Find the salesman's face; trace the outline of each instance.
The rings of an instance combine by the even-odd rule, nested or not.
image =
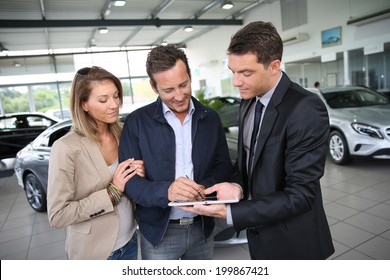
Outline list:
[[[159,95],[161,99],[173,112],[179,119],[184,119],[188,112],[191,96],[191,79],[187,72],[186,67],[183,61],[178,60],[175,66],[168,70],[154,74],[153,77],[156,83],[156,87],[151,83],[153,90]]]
[[[274,86],[277,80],[275,74],[279,73],[280,76],[280,70],[275,71],[281,63],[278,61],[273,61],[267,68],[261,63],[257,62],[257,58],[255,54],[252,53],[242,54],[243,55],[231,54],[228,55],[228,68],[232,71],[233,75],[233,85],[239,89],[240,94],[243,99],[250,99],[256,96],[262,96]]]

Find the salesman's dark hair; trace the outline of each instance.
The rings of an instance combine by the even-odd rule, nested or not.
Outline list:
[[[266,69],[272,61],[277,60],[281,61],[283,52],[283,44],[282,40],[273,24],[269,22],[256,21],[248,24],[232,36],[230,44],[227,50],[228,54],[232,54],[241,55],[249,53],[256,54],[258,63],[264,64]]]

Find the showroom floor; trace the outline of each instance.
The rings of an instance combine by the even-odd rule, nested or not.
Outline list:
[[[338,166],[328,161],[326,165],[325,174],[321,180],[325,207],[333,238],[336,251],[329,259],[369,260],[371,259],[390,260],[390,160],[374,160],[360,159],[347,166]],[[23,191],[17,186],[16,179],[12,172],[13,160],[0,161],[0,260],[35,260],[66,259],[66,254],[64,250],[65,231],[50,228],[47,219],[46,213],[37,213],[32,210],[27,202]],[[215,248],[214,259],[219,260],[225,259],[238,260],[249,259],[248,249],[246,245],[237,245],[229,247]]]

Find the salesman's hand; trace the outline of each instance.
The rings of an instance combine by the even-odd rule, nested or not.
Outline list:
[[[209,188],[205,189],[204,194],[207,195],[212,193],[215,192],[217,193],[217,199],[220,200],[240,199],[243,197],[243,193],[241,187],[235,184],[225,182],[217,184],[216,184]]]
[[[196,204],[198,205],[190,206],[181,206],[176,208],[178,208],[189,212],[196,213],[200,215],[211,216],[211,217],[222,218],[226,219],[227,215],[226,204],[216,204],[206,205]]]

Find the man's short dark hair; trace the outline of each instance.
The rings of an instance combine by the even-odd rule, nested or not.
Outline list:
[[[249,53],[256,54],[258,62],[263,64],[267,68],[271,62],[275,60],[282,61],[283,47],[283,43],[281,38],[273,24],[269,22],[256,21],[248,24],[232,36],[228,50],[228,54],[234,54],[241,55]]]
[[[147,57],[146,66],[146,70],[149,77],[151,81],[153,86],[156,87],[156,83],[153,77],[153,74],[168,70],[174,67],[178,60],[182,60],[185,64],[188,75],[191,77],[191,74],[188,62],[187,56],[183,50],[172,45],[165,46],[158,46],[152,49],[149,53]]]

